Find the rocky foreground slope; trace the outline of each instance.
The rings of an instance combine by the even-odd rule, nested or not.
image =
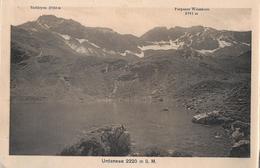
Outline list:
[[[143,153],[133,151],[130,136],[126,129],[123,125],[113,125],[111,126],[106,126],[91,130],[80,137],[78,141],[71,145],[66,146],[58,155],[69,156],[142,156],[165,157],[192,157],[192,155],[188,153],[179,151],[168,151],[161,149],[155,147],[146,149]]]

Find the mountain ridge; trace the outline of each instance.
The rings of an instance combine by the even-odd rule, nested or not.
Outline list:
[[[33,22],[28,22],[16,27],[31,31],[37,31],[48,30],[57,33],[66,40],[70,40],[72,38],[80,43],[88,41],[92,46],[101,48],[107,50],[108,52],[123,56],[129,55],[133,56],[142,57],[146,55],[146,51],[165,50],[177,50],[187,47],[192,49],[202,55],[212,55],[212,53],[220,51],[230,47],[232,50],[238,45],[240,50],[239,56],[245,50],[249,50],[250,45],[249,42],[251,38],[251,31],[241,32],[223,30],[219,31],[215,29],[201,26],[183,27],[178,26],[170,28],[162,27],[156,27],[148,31],[139,37],[129,34],[120,34],[109,28],[99,27],[87,27],[71,19],[65,19],[50,15],[43,15]],[[81,49],[75,50],[84,53],[86,48],[72,42],[67,42]]]
[[[210,85],[213,81],[224,83],[230,83],[235,86],[237,82],[250,79],[251,49],[250,38],[251,40],[251,33],[226,31],[220,32],[215,29],[209,29],[202,26],[193,27],[192,29],[178,27],[166,29],[166,33],[173,33],[171,40],[166,36],[161,36],[158,32],[158,38],[168,38],[168,41],[151,41],[130,35],[122,35],[105,28],[88,28],[75,21],[67,19],[58,19],[53,16],[43,16],[38,19],[40,23],[36,21],[23,24],[19,26],[11,26],[11,39],[11,95],[14,100],[37,99],[40,97],[45,100],[95,101],[96,100],[133,99],[148,100],[171,99],[181,94],[181,90],[195,86],[204,81]],[[191,33],[181,32],[187,29]],[[221,93],[228,92],[225,88]],[[46,17],[51,21],[45,21]]]

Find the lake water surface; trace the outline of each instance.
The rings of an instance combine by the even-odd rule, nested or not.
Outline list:
[[[53,155],[59,153],[66,145],[71,144],[77,140],[78,135],[83,131],[87,131],[93,128],[113,124],[124,124],[129,133],[134,144],[134,151],[142,151],[146,148],[151,147],[157,147],[169,150],[178,150],[192,153],[195,156],[228,156],[230,147],[230,140],[224,133],[223,129],[218,126],[205,126],[192,123],[191,120],[194,114],[180,107],[176,107],[173,103],[142,103],[130,102],[100,103],[78,104],[46,103],[15,103],[11,104],[10,154],[27,155]],[[224,135],[219,138],[215,138],[216,133]],[[168,108],[168,111],[164,111],[163,108]]]

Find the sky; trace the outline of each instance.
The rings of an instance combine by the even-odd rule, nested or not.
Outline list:
[[[174,7],[149,8],[137,7],[125,8],[127,7],[65,7],[60,10],[42,10],[30,9],[30,7],[17,7],[12,23],[14,25],[18,25],[30,21],[36,20],[40,16],[46,14],[51,14],[68,19],[72,19],[79,22],[84,25],[90,27],[108,27],[122,34],[132,34],[138,36],[140,36],[151,29],[158,26],[173,27],[178,26],[187,27],[200,25],[208,27],[212,27],[221,30],[230,30],[245,31],[251,29],[251,10],[247,8],[212,8],[208,11],[199,12],[198,15],[185,15],[184,12],[176,11]]]

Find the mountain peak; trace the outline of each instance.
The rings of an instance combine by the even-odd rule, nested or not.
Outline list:
[[[37,19],[35,23],[39,25],[45,29],[52,29],[52,30],[56,29],[60,29],[64,30],[69,29],[73,29],[77,30],[83,27],[80,23],[71,19],[66,19],[62,18],[52,15],[42,15]],[[66,27],[68,28],[65,28]]]
[[[37,20],[36,22],[39,24],[44,25],[48,27],[53,27],[57,26],[65,21],[66,21],[66,19],[60,18],[53,15],[41,15]]]
[[[59,18],[54,15],[42,15],[40,16],[39,16],[37,20],[40,21],[54,21],[55,20],[56,21],[61,19],[63,18]]]

